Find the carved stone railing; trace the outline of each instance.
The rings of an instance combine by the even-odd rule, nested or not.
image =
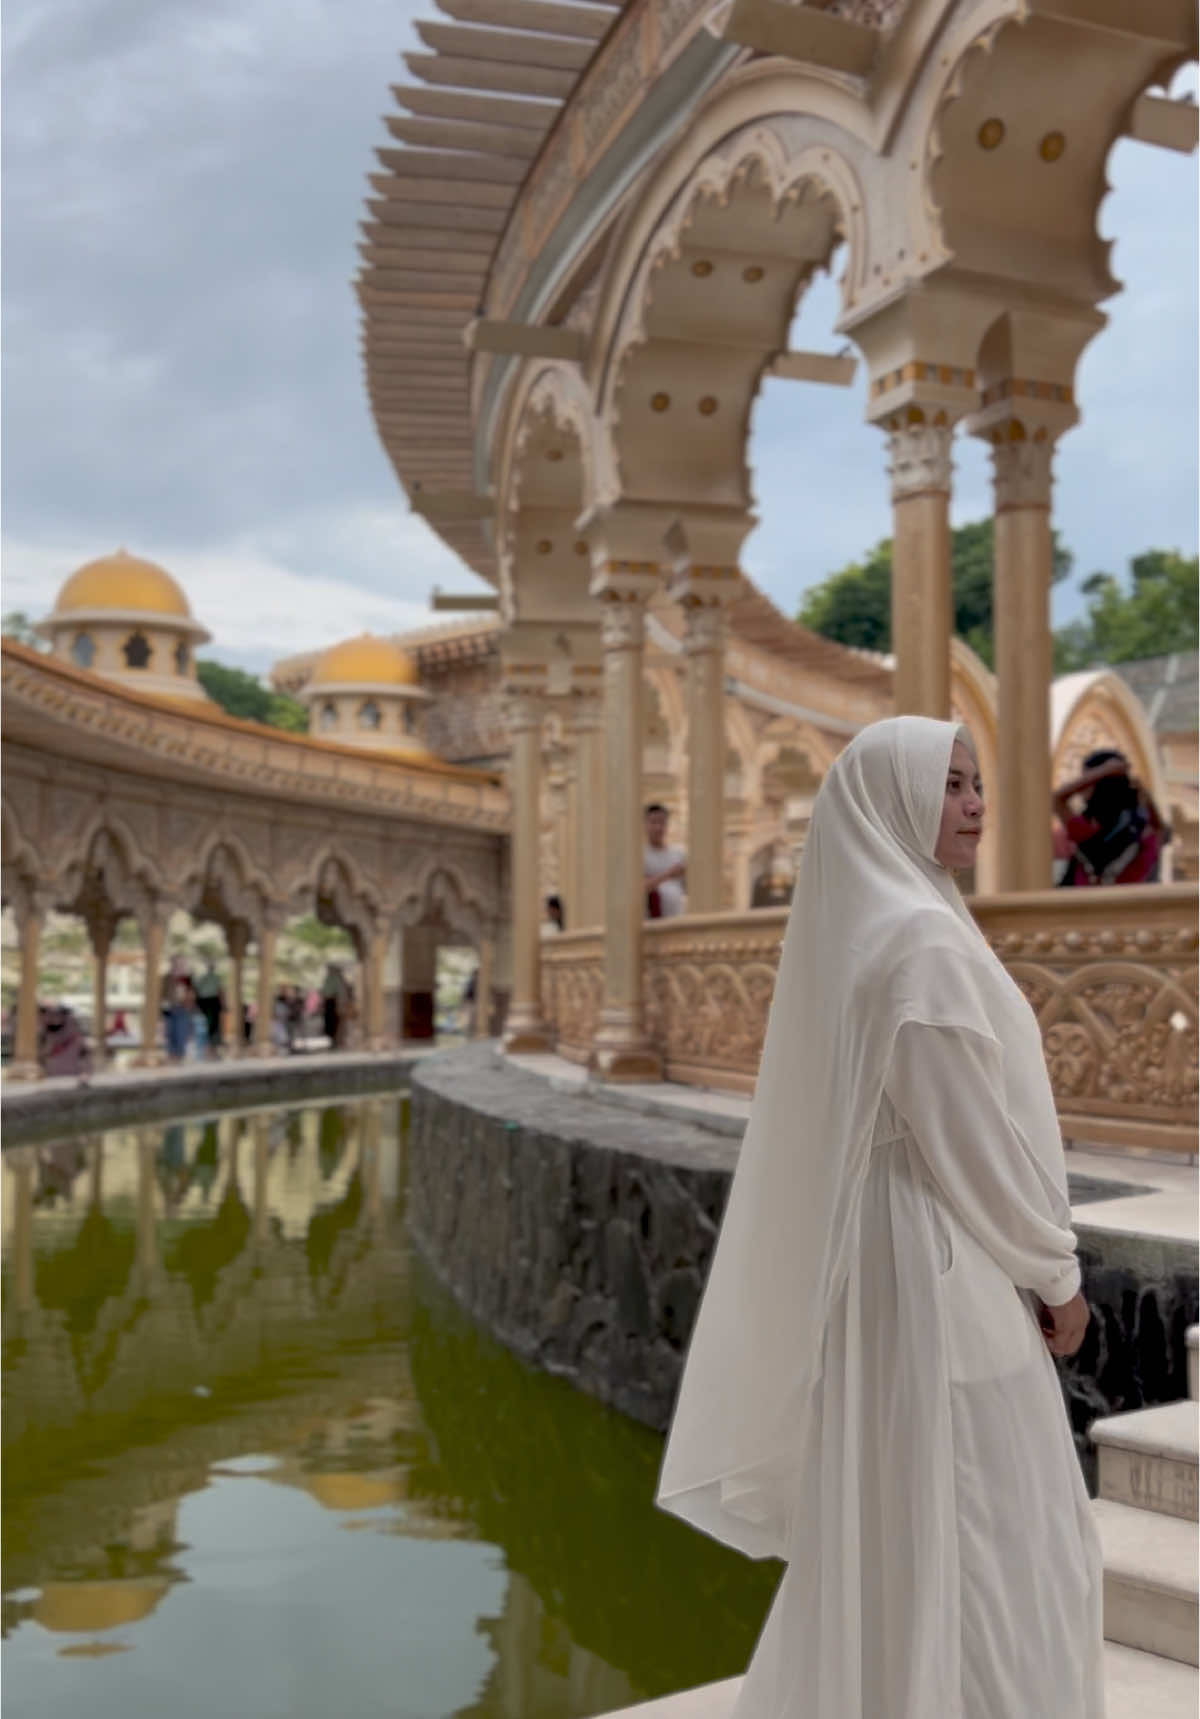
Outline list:
[[[568,932],[541,945],[541,990],[544,1016],[551,1029],[558,1054],[575,1062],[587,1062],[591,1052],[603,999],[604,981],[604,943],[602,931],[590,930],[579,932]]]
[[[1197,885],[1181,884],[1100,890],[1052,891],[979,899],[973,903],[978,921],[1037,1012],[1065,1135],[1072,1140],[1193,1152],[1197,1151]],[[646,1029],[670,1080],[734,1091],[753,1090],[787,912],[778,909],[662,920],[644,928]],[[586,1062],[603,997],[603,939],[599,932],[582,932],[543,945],[543,1004],[561,1055]]]

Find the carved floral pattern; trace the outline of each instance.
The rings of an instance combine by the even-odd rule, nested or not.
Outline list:
[[[1197,940],[1194,891],[1178,885],[1169,897],[1154,890],[1105,892],[1107,900],[1080,900],[1078,893],[1032,898],[1021,929],[989,925],[989,904],[980,903],[980,923],[1031,1005],[1040,1024],[1057,1106],[1077,1137],[1121,1141],[1124,1131],[1153,1130],[1155,1142],[1194,1152],[1198,1077]],[[669,1078],[703,1078],[746,1091],[753,1085],[761,1053],[786,913],[766,909],[701,925],[668,922],[646,929],[643,945],[646,1038],[662,1058]],[[600,936],[580,936],[542,956],[546,1017],[567,1055],[586,1060],[603,999],[603,950]]]

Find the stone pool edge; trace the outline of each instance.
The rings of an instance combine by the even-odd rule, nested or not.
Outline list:
[[[335,1098],[380,1091],[408,1082],[417,1063],[445,1052],[412,1050],[395,1053],[355,1053],[239,1060],[104,1074],[90,1081],[62,1080],[9,1088],[0,1093],[0,1124],[4,1148],[43,1142],[69,1133],[96,1132],[123,1125],[155,1122],[261,1104],[287,1104],[323,1097]]]
[[[409,1224],[414,1242],[432,1271],[473,1318],[522,1358],[660,1431],[666,1428],[738,1149],[732,1133],[600,1102],[585,1091],[566,1092],[495,1058],[488,1046],[478,1045],[447,1053],[413,1071],[409,1144]],[[1195,1243],[1106,1231],[1075,1220],[1095,1338],[1061,1374],[1077,1445],[1087,1466],[1087,1428],[1096,1417],[1187,1395],[1185,1328],[1197,1319],[1197,1252]]]

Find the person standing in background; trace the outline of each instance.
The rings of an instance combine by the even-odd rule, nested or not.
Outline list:
[[[669,811],[660,803],[652,803],[645,810],[644,886],[646,894],[646,918],[669,918],[686,912],[686,855],[684,849],[667,845]]]

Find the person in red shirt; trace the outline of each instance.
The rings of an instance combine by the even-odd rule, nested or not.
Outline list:
[[[1150,795],[1130,774],[1128,760],[1117,750],[1105,749],[1087,755],[1081,775],[1054,792],[1054,812],[1064,836],[1067,863],[1059,885],[1086,887],[1153,882],[1159,880],[1162,849],[1171,838]],[[1072,802],[1082,797],[1082,810],[1073,811]]]

